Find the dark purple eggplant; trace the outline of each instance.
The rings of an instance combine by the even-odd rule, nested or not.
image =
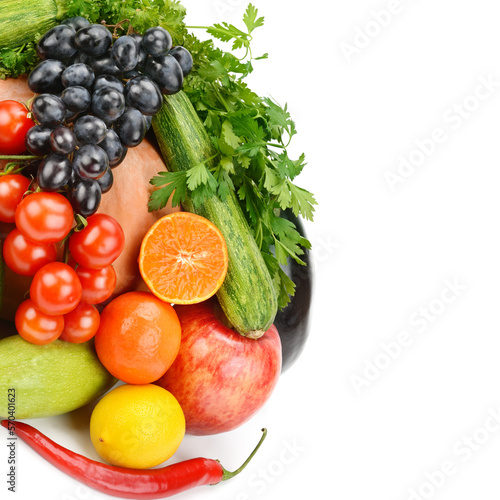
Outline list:
[[[292,259],[288,259],[287,265],[282,268],[296,285],[295,293],[288,305],[277,313],[274,323],[280,335],[282,346],[282,374],[293,365],[302,352],[309,334],[309,324],[312,295],[313,271],[311,265],[309,251],[304,248],[304,255],[300,256],[307,266],[300,265]],[[294,224],[301,235],[306,238],[304,227],[300,219],[294,215],[290,209],[282,213],[282,217],[286,218]]]

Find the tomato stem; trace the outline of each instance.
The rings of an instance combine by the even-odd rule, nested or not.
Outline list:
[[[267,429],[263,427],[262,431],[262,435],[258,443],[252,452],[242,465],[239,468],[232,472],[227,470],[223,468],[223,476],[221,481],[224,481],[230,479],[235,476],[239,474],[248,464],[256,453],[262,444],[267,434]]]
[[[43,159],[43,157],[42,156],[28,155],[0,155],[0,160],[32,160]]]

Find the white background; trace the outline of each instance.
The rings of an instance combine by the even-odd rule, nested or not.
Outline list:
[[[257,440],[262,426],[269,428],[268,439],[248,469],[237,478],[215,487],[201,487],[178,497],[183,499],[268,500],[279,498],[322,498],[347,500],[496,499],[500,493],[500,422],[500,365],[499,361],[500,241],[498,236],[500,215],[500,49],[499,10],[491,0],[464,1],[440,0],[275,1],[253,0],[267,23],[255,33],[254,55],[269,51],[269,60],[256,63],[250,88],[288,104],[299,131],[291,146],[296,157],[304,150],[309,164],[296,182],[315,194],[319,203],[314,222],[305,224],[314,248],[315,295],[310,339],[301,358],[281,379],[270,401],[250,422],[230,433],[209,437],[187,437],[174,458],[181,460],[195,456],[218,458],[227,469],[237,468]],[[18,498],[48,500],[99,500],[107,498],[67,478],[19,443]],[[89,408],[60,418],[31,421],[63,445],[97,459],[87,435]],[[240,23],[247,2],[237,0],[184,0],[189,24]],[[401,168],[404,159],[415,164]]]

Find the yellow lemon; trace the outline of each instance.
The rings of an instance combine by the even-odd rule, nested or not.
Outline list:
[[[161,387],[152,384],[142,385],[130,385],[126,384],[118,387],[109,392],[98,402],[92,414],[90,424],[90,434],[93,445],[100,456],[107,462],[113,465],[131,468],[145,469],[161,464],[172,456],[177,450],[185,435],[185,420],[183,412],[175,397],[169,392]]]

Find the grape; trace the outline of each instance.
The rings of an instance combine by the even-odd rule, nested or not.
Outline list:
[[[65,122],[66,120],[66,124],[70,124],[74,122],[81,114],[82,113],[76,112],[72,112],[74,111],[67,110],[66,117]]]
[[[28,78],[28,85],[31,91],[38,94],[49,92],[57,93],[63,90],[63,86],[61,76],[66,67],[61,61],[54,59],[46,59],[36,66],[31,72]]]
[[[112,44],[112,36],[109,30],[105,26],[98,24],[93,24],[82,28],[77,31],[75,37],[75,45],[80,51],[93,56],[100,56],[105,54]]]
[[[62,22],[61,24],[68,25],[73,27],[75,31],[77,31],[82,28],[86,27],[90,25],[89,21],[83,17],[79,16],[75,16],[67,19]]]
[[[127,80],[140,76],[142,76],[142,73],[141,73],[135,69],[123,73],[122,75],[123,79]]]
[[[93,62],[96,58],[88,54],[82,52],[78,52],[74,58],[72,64],[85,64],[91,67]]]
[[[63,126],[59,126],[54,129],[50,135],[50,144],[54,152],[62,154],[67,155],[71,154],[75,149],[77,144],[77,139],[75,135],[71,129],[67,127]]]
[[[29,129],[26,135],[25,140],[26,147],[30,153],[36,156],[43,156],[50,152],[51,148],[50,141],[50,137],[52,130],[51,128],[41,125],[36,125]]]
[[[98,210],[101,200],[101,189],[98,181],[86,178],[84,179],[76,177],[69,196],[69,200],[73,208],[74,212],[86,217],[93,215]]]
[[[38,42],[36,49],[38,56],[42,59],[57,59],[62,61],[67,60],[74,56],[77,51],[75,44],[75,29],[69,25],[58,25],[49,30]]]
[[[176,93],[182,88],[183,82],[183,75],[182,68],[174,57],[170,55],[166,55],[166,56],[154,58],[149,58],[146,63],[145,72],[160,88],[161,92],[168,95]]]
[[[163,98],[160,90],[156,84],[147,76],[139,76],[129,81],[125,87],[125,102],[130,106],[138,109],[142,113],[146,115],[153,115],[157,113],[161,107]]]
[[[90,89],[94,81],[95,76],[90,66],[86,64],[82,63],[74,63],[65,69],[62,74],[62,83],[65,87],[76,86],[81,86]]]
[[[113,184],[113,174],[111,168],[108,167],[108,168],[104,174],[104,175],[100,177],[97,181],[100,187],[102,195],[103,194],[104,194],[110,190]]]
[[[108,54],[95,60],[92,64],[92,69],[96,75],[105,74],[115,76],[121,76],[122,71],[117,65],[115,60]]]
[[[159,26],[150,28],[143,35],[141,43],[142,48],[150,55],[154,57],[158,57],[166,54],[172,47],[172,38],[168,31]]]
[[[137,66],[139,53],[139,49],[136,40],[130,36],[122,36],[116,40],[111,49],[111,55],[117,66],[123,71],[128,71],[132,70]]]
[[[100,142],[106,137],[107,127],[103,120],[93,115],[86,115],[77,119],[73,128],[74,133],[78,141],[83,144],[96,144]]]
[[[97,90],[92,96],[92,109],[93,113],[107,123],[111,123],[122,115],[125,109],[125,99],[124,94],[113,88],[105,87]]]
[[[76,151],[73,157],[73,165],[77,174],[83,178],[97,179],[104,174],[109,165],[108,157],[103,149],[96,145],[92,144],[86,144]]]
[[[87,110],[91,103],[91,96],[89,91],[85,87],[79,86],[70,86],[63,91],[61,95],[61,99],[66,107],[69,112],[70,110],[71,115],[75,113],[79,113]]]
[[[188,50],[181,46],[176,46],[169,51],[169,55],[175,58],[181,67],[184,77],[189,74],[193,66],[193,58]]]
[[[115,131],[109,128],[103,141],[99,142],[98,144],[106,153],[108,157],[109,162],[109,166],[113,168],[123,161],[127,152],[127,148],[124,147]]]
[[[66,117],[66,108],[62,100],[58,97],[54,95],[46,93],[43,93],[34,98],[31,110],[35,119],[39,124],[48,126],[49,127],[54,127],[63,123]]]
[[[125,147],[135,147],[141,143],[146,133],[146,122],[141,112],[134,108],[127,107],[121,117],[114,123],[114,128],[120,140]]]
[[[67,157],[58,153],[54,153],[47,156],[42,160],[39,166],[37,176],[37,181],[42,190],[53,192],[60,190],[69,183],[72,173],[72,167],[71,163]]]
[[[145,63],[148,56],[147,52],[143,49],[142,44],[142,39],[143,37],[137,33],[133,33],[129,36],[131,37],[136,41],[138,48],[138,60],[135,69],[138,70],[143,68]]]
[[[111,87],[117,90],[122,93],[124,92],[124,86],[122,82],[117,78],[113,76],[109,75],[100,75],[96,77],[93,88],[94,93],[101,88],[106,87]]]
[[[143,116],[145,123],[146,127],[146,131],[149,130],[150,127],[152,123],[152,116],[150,115],[143,115]]]

